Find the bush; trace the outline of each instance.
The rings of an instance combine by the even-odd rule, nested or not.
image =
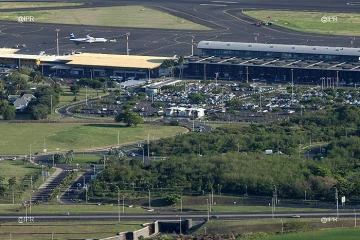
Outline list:
[[[170,123],[171,126],[179,126],[179,121],[177,120],[171,120]]]

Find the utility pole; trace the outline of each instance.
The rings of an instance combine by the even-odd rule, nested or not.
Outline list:
[[[118,139],[118,145],[117,143],[118,146],[118,150],[119,148],[119,130],[118,132],[118,137],[117,141]]]
[[[192,52],[191,56],[195,55],[194,54],[194,40],[195,36],[192,36],[192,43],[191,44],[192,48]]]
[[[59,47],[58,38],[58,34],[60,30],[61,29],[57,29],[55,30],[56,32],[56,37],[57,51],[57,56],[59,56]]]
[[[119,192],[119,188],[117,185],[118,191],[118,220],[120,223],[120,201]]]
[[[151,194],[150,189],[148,189],[149,193],[149,209],[151,209]]]
[[[291,100],[291,106],[293,103],[293,88],[294,84],[293,79],[293,69],[291,69],[292,79],[292,87]]]
[[[150,149],[149,134],[148,132],[148,141],[147,139],[148,147],[148,160],[150,160],[149,153],[150,153],[149,149]]]
[[[127,32],[126,35],[127,51],[127,55],[129,55],[129,38],[130,32]]]
[[[339,218],[338,205],[338,191],[336,187],[335,188],[335,196],[337,211],[337,218]]]

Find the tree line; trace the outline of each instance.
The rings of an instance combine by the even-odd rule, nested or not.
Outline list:
[[[308,198],[332,200],[335,186],[341,195],[352,196],[360,194],[360,152],[359,148],[360,138],[359,124],[360,120],[360,113],[358,108],[353,106],[344,106],[339,108],[307,113],[303,116],[292,117],[289,121],[275,123],[267,125],[257,125],[220,127],[209,133],[192,133],[171,138],[167,138],[150,144],[150,151],[154,152],[156,156],[164,156],[168,159],[164,161],[151,161],[149,165],[144,165],[139,161],[122,159],[114,157],[107,169],[101,173],[97,181],[97,185],[111,183],[125,189],[131,188],[131,184],[141,188],[150,188],[157,186],[175,188],[182,192],[196,192],[202,194],[221,185],[222,192],[234,194],[244,194],[246,189],[249,194],[270,196],[276,184],[279,196],[290,198],[303,198],[305,190]],[[263,152],[268,149],[272,149],[277,154],[267,155]]]

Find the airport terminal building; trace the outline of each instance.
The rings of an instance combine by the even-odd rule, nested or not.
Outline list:
[[[10,67],[16,67],[25,66],[33,68],[37,68],[45,75],[51,74],[58,77],[88,78],[106,76],[118,76],[123,78],[142,79],[159,76],[159,68],[165,59],[171,59],[171,57],[141,56],[108,54],[82,53],[58,56],[54,55],[37,55],[17,54],[18,49],[2,48],[4,49],[0,49],[0,64]]]
[[[213,79],[217,77],[218,79],[237,80],[248,82],[256,81],[279,82],[288,82],[293,81],[299,83],[324,83],[335,86],[360,82],[360,48],[331,47],[317,46],[293,45],[269,44],[232,42],[202,41],[197,45],[199,56],[189,56],[186,76],[203,79]]]

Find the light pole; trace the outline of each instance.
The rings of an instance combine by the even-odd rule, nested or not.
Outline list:
[[[42,180],[44,183],[44,173],[43,169],[44,165],[41,165],[42,171]]]
[[[192,36],[192,43],[191,44],[192,48],[192,52],[191,56],[195,55],[194,54],[194,40],[195,36]]]
[[[145,164],[145,160],[144,155],[145,151],[144,153],[144,146],[143,148],[141,144],[143,143],[140,141],[138,143],[138,147],[140,147],[142,149],[143,153],[143,164]]]
[[[354,227],[356,227],[357,226],[356,221],[356,210],[354,208],[354,214],[355,218],[354,223]]]
[[[282,230],[282,234],[284,229],[283,224],[283,220],[281,218]]]
[[[151,208],[151,195],[150,188],[148,189],[149,193],[149,211]]]
[[[292,79],[292,87],[291,100],[291,106],[293,103],[293,84],[294,86],[293,77],[293,69],[291,69]]]
[[[209,216],[209,200],[207,199],[206,198],[207,202],[207,220],[208,222],[210,217]]]
[[[117,185],[118,193],[118,220],[120,223],[120,199],[119,195],[120,191],[119,192],[119,188]]]
[[[247,192],[247,185],[245,186],[246,188],[246,197],[248,195]]]
[[[126,35],[127,49],[127,55],[129,55],[129,38],[130,32],[127,32]]]
[[[87,100],[87,86],[85,86],[86,90],[86,107],[88,105]]]
[[[149,70],[148,80],[150,84],[151,79],[150,74],[151,74],[150,71],[151,69],[149,67],[148,71]]]
[[[180,236],[182,233],[182,220],[180,216],[180,227],[179,225],[180,229]]]
[[[255,35],[255,42],[258,43],[258,41],[259,33],[254,33]]]
[[[54,30],[56,31],[56,42],[57,52],[57,56],[59,56],[59,47],[58,38],[58,34],[60,30],[61,29],[59,29]]]
[[[335,188],[335,196],[337,211],[337,218],[339,218],[338,205],[338,191],[336,187]]]
[[[306,200],[306,189],[305,191],[305,202]]]
[[[248,76],[249,78],[248,66],[246,66],[246,75],[247,75],[246,79],[246,83],[250,82],[249,81]]]

